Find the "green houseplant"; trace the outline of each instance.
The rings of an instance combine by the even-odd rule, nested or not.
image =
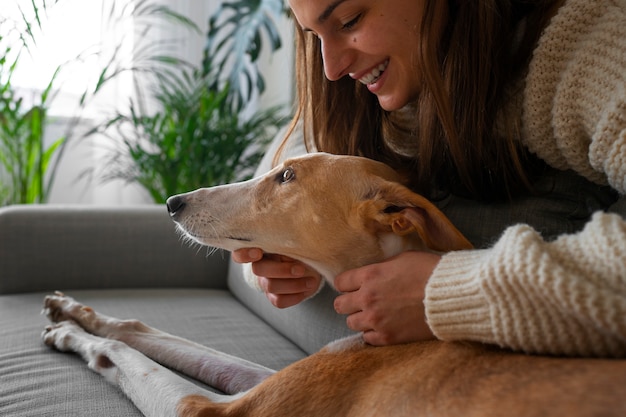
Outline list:
[[[239,1],[225,1],[210,19],[203,64],[199,67],[181,63],[171,66],[168,75],[157,79],[148,98],[157,104],[157,111],[147,111],[142,96],[130,100],[126,108],[116,112],[89,133],[108,136],[111,146],[103,170],[95,175],[105,181],[120,180],[142,184],[156,203],[164,202],[168,196],[204,186],[210,186],[243,179],[250,175],[264,153],[265,146],[287,119],[280,107],[256,111],[250,117],[244,110],[254,92],[262,93],[264,86],[263,79],[256,65],[262,45],[262,34],[267,33],[273,52],[282,45],[274,22],[284,11],[281,0]]]
[[[30,101],[21,96],[11,81],[21,58],[36,43],[35,28],[41,29],[41,14],[51,5],[58,2],[42,2],[37,4],[34,0],[31,4],[35,17],[31,22],[23,12],[21,22],[12,22],[5,18],[0,18],[0,99],[0,205],[34,203],[45,202],[52,183],[52,178],[46,175],[51,164],[58,163],[53,160],[54,153],[66,142],[66,137],[61,137],[48,144],[44,143],[45,126],[48,119],[49,106],[54,97],[53,86],[60,69],[58,66],[44,90],[33,95]]]

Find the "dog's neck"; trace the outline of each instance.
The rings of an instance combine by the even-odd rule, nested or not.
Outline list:
[[[337,275],[347,270],[383,261],[387,259],[409,250],[428,250],[420,239],[414,239],[411,235],[401,236],[394,233],[387,233],[379,236],[380,256],[375,258],[371,258],[357,264],[339,264],[335,265],[314,260],[301,258],[299,260],[305,263],[320,273],[325,280],[334,288],[334,280]],[[339,257],[347,262],[351,262],[357,257],[347,256]]]
[[[415,239],[416,235],[410,235],[400,236],[394,233],[387,233],[380,236],[379,241],[383,253],[384,259],[387,259],[409,250],[428,250],[420,239]]]

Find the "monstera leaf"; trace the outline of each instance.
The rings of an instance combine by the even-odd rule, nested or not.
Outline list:
[[[258,70],[257,62],[266,39],[273,53],[282,46],[281,39],[276,22],[286,11],[282,0],[239,0],[230,2],[224,1],[216,12],[210,17],[203,66],[204,73],[214,82],[213,89],[220,90],[228,83],[230,93],[227,102],[236,109],[242,109],[253,96],[255,91],[261,94],[265,88],[264,79]]]

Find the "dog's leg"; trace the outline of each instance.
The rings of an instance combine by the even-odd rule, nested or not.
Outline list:
[[[274,371],[253,363],[169,334],[150,327],[136,320],[121,320],[100,314],[91,309],[60,293],[48,296],[44,299],[44,312],[52,322],[72,320],[89,333],[104,338],[120,341],[165,366],[176,370],[229,394],[246,391],[274,373]]]
[[[191,395],[210,400],[214,405],[216,410],[227,407],[228,403],[238,397],[217,394],[203,389],[173,373],[122,342],[102,338],[87,333],[73,321],[64,321],[47,327],[42,336],[45,343],[61,351],[77,353],[82,356],[90,368],[103,376],[110,382],[120,387],[146,417],[179,415],[182,401]]]

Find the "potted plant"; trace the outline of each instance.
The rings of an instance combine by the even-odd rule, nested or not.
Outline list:
[[[168,75],[157,79],[148,97],[157,107],[157,111],[148,111],[142,97],[131,99],[125,109],[116,112],[89,133],[104,135],[110,139],[107,159],[97,177],[106,181],[122,179],[127,182],[137,182],[147,189],[155,202],[162,203],[168,196],[204,186],[210,186],[247,178],[261,159],[267,144],[287,119],[283,109],[276,107],[256,111],[247,117],[246,105],[254,94],[260,94],[264,88],[263,78],[256,65],[262,45],[262,33],[266,33],[273,52],[282,45],[274,20],[285,12],[281,0],[268,0],[254,1],[238,0],[232,2],[224,1],[215,14],[210,17],[204,59],[201,67],[180,63],[171,67]]]

